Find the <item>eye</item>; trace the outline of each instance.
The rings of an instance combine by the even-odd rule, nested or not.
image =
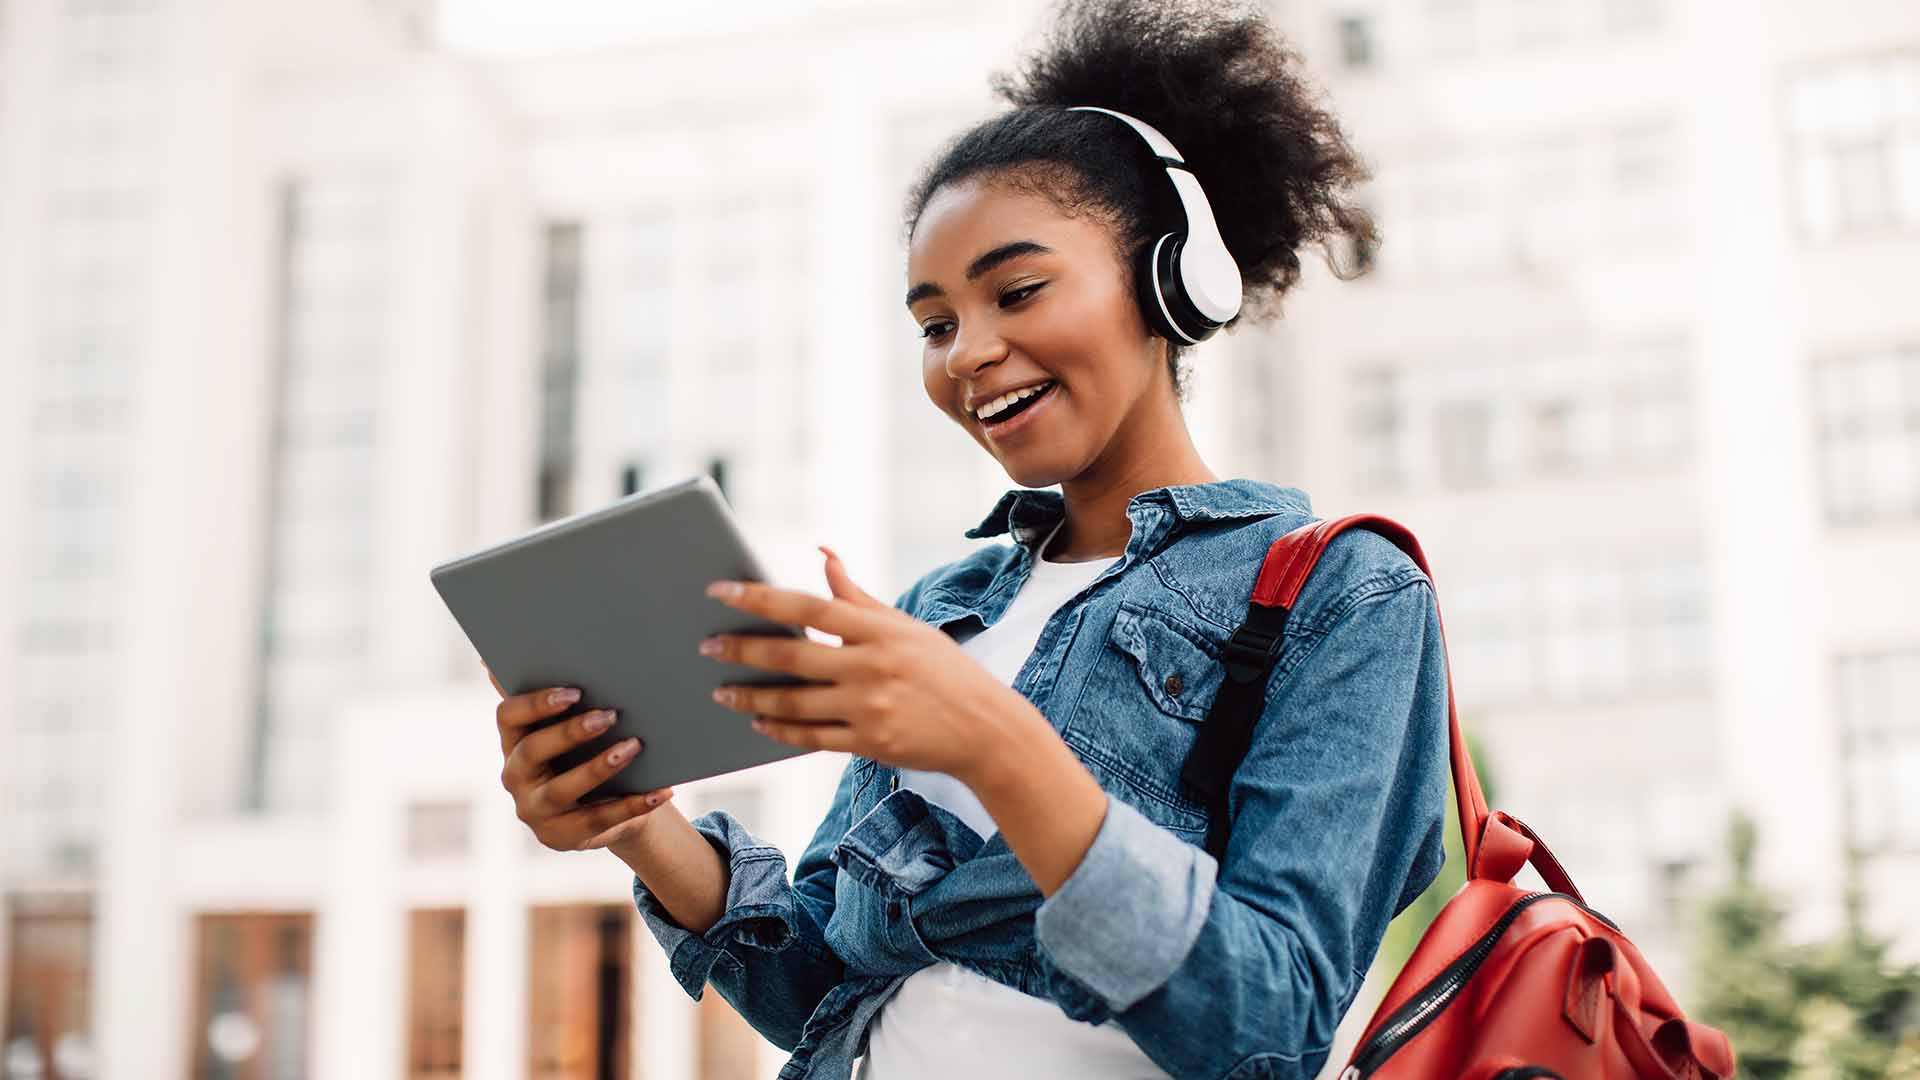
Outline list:
[[[1024,294],[1030,294],[1040,289],[1045,283],[1042,282],[1029,285],[1018,289],[1012,290],[1002,295],[1003,306],[1011,297],[1020,296],[1024,300]]]
[[[1001,294],[1002,307],[1021,302],[1033,293],[1045,286],[1046,282],[1038,282]],[[940,322],[926,324],[919,336],[929,340],[943,335],[946,331],[935,329],[946,324]]]

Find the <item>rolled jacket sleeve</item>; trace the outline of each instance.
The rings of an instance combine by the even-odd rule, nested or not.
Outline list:
[[[1150,820],[1128,803],[1109,792],[1105,817],[1094,841],[1073,874],[1036,911],[1036,938],[1060,968],[1078,979],[1117,1012],[1131,1007],[1167,981],[1191,950],[1209,914],[1215,884],[1212,858],[1195,859],[1195,848]],[[1132,912],[1139,920],[1124,947],[1118,947],[1112,932],[1116,912]]]
[[[1353,598],[1321,628],[1298,627],[1270,679],[1249,749],[1228,790],[1233,825],[1221,860],[1154,823],[1110,792],[1106,817],[1078,868],[1035,912],[1035,939],[1046,961],[1111,1009],[1113,1018],[1158,1065],[1179,1076],[1312,1078],[1317,1072],[1391,920],[1440,870],[1448,771],[1445,655],[1431,586],[1423,574],[1406,570],[1345,594]]]
[[[793,882],[788,882],[786,858],[779,848],[756,839],[730,812],[716,808],[690,822],[726,860],[729,876],[724,912],[703,934],[696,934],[676,922],[636,874],[632,886],[636,908],[669,959],[670,973],[691,998],[697,1001],[709,983],[759,1032],[782,1050],[792,1050],[819,1001],[846,976],[844,964],[825,942],[825,929],[833,911],[837,867],[830,860],[831,850],[848,829],[855,757],[843,771],[831,806],[797,863]]]

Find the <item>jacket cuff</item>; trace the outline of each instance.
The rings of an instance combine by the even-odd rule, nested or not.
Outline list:
[[[636,874],[631,885],[637,910],[668,957],[672,975],[691,999],[699,1001],[713,965],[723,957],[736,966],[744,966],[733,950],[744,947],[779,953],[797,937],[792,888],[788,882],[785,856],[778,847],[759,842],[726,810],[713,810],[690,822],[727,861],[730,875],[723,914],[705,933],[698,936],[676,922]]]
[[[1035,941],[1057,968],[1092,990],[1115,1012],[1124,1011],[1162,986],[1185,961],[1208,917],[1215,887],[1214,857],[1152,822],[1133,806],[1109,792],[1107,811],[1099,831],[1076,870],[1035,912]]]

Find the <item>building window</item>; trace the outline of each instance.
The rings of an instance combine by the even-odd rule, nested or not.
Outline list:
[[[1489,480],[1494,470],[1492,441],[1495,418],[1490,403],[1484,400],[1467,399],[1437,402],[1433,411],[1437,473],[1439,479],[1448,487],[1459,488],[1481,486]]]
[[[1795,78],[1788,86],[1788,132],[1801,230],[1808,241],[1817,242],[1848,235],[1920,228],[1920,53],[1911,51],[1826,65]]]
[[[138,542],[129,521],[139,489],[132,452],[142,365],[160,313],[149,285],[157,270],[165,172],[157,155],[166,144],[160,91],[171,80],[168,21],[156,5],[94,4],[46,5],[33,44],[50,88],[32,126],[14,125],[2,157],[36,161],[40,194],[23,200],[4,248],[25,254],[16,302],[7,307],[21,347],[6,357],[8,393],[32,392],[19,415],[27,426],[16,474],[22,498],[7,521],[13,545],[12,590],[1,628],[15,647],[0,727],[0,816],[8,837],[0,847],[0,875],[38,881],[85,879],[93,873],[105,802],[98,786],[75,782],[76,771],[98,756],[133,692],[124,685],[124,554]],[[0,5],[0,34],[24,51],[22,4]]]
[[[573,502],[573,484],[576,390],[579,374],[583,229],[578,223],[551,223],[545,232],[542,332],[543,339],[541,396],[540,453],[537,477],[538,519],[545,522],[569,513]]]
[[[469,848],[469,824],[472,812],[471,807],[464,801],[435,801],[431,802],[413,802],[406,808],[406,848],[409,858],[420,861],[456,859],[466,856]]]
[[[410,969],[408,1067],[408,1080],[460,1080],[462,1063],[465,914],[461,908],[436,910],[415,910],[410,913]]]
[[[529,1080],[625,1080],[629,1076],[632,1007],[631,904],[540,906],[532,908],[529,965]]]
[[[1353,420],[1357,446],[1353,458],[1357,481],[1364,485],[1385,487],[1397,485],[1401,480],[1399,461],[1402,443],[1402,419],[1400,402],[1396,386],[1397,374],[1391,367],[1374,367],[1356,371],[1354,378],[1354,405]]]
[[[1342,62],[1348,69],[1364,69],[1374,66],[1375,48],[1371,19],[1364,15],[1355,14],[1342,17],[1337,22]]]
[[[195,1002],[192,1040],[193,1076],[198,1080],[227,1080],[231,1078],[306,1076],[309,1070],[312,915],[305,913],[201,915],[197,921]]]
[[[281,188],[275,360],[277,378],[265,529],[268,568],[260,615],[253,744],[242,796],[243,809],[313,812],[324,806],[333,687],[360,677],[370,630],[371,572],[379,438],[380,374],[383,369],[391,212],[389,184],[378,175],[298,177]]]
[[[623,494],[641,490],[647,485],[642,461],[671,456],[673,409],[669,359],[676,331],[676,286],[692,289],[693,281],[675,277],[676,236],[681,224],[670,207],[640,207],[610,220],[604,232],[596,233],[594,264],[589,273],[591,294],[605,300],[594,305],[593,325],[605,327],[594,340],[605,341],[609,362],[589,378],[619,395],[622,424],[604,449],[627,461],[619,480]],[[758,306],[735,296],[735,312]]]
[[[1920,515],[1920,343],[1835,357],[1816,364],[1813,374],[1816,436],[1827,519],[1838,526]]]
[[[89,1029],[92,921],[90,901],[84,896],[16,896],[12,897],[7,952],[7,999],[4,1046],[0,1046],[0,1075],[41,1080],[89,1080],[96,1075]]]
[[[1838,656],[1835,671],[1843,735],[1847,825],[1851,849],[1864,854],[1920,852],[1920,786],[1913,782],[1920,773],[1920,713],[1913,705],[1920,697],[1920,647]]]
[[[1392,242],[1379,253],[1383,266],[1396,275],[1537,277],[1549,268],[1676,250],[1687,220],[1686,138],[1684,129],[1670,113],[1636,110],[1605,119],[1495,138],[1439,142],[1381,162],[1371,201],[1377,201],[1382,219],[1392,222]]]
[[[1457,586],[1452,601],[1453,642],[1459,660],[1457,680],[1467,698],[1491,705],[1546,702],[1593,703],[1698,691],[1708,686],[1708,614],[1704,574],[1697,560],[1667,560],[1648,562],[1597,562],[1548,566],[1535,571]]]
[[[1689,353],[1682,339],[1662,336],[1614,342],[1557,355],[1545,344],[1537,351],[1522,343],[1512,351],[1533,356],[1521,362],[1473,357],[1427,367],[1398,369],[1367,363],[1354,370],[1354,477],[1361,484],[1421,491],[1448,488],[1461,489],[1517,483],[1546,476],[1595,475],[1664,468],[1685,460],[1691,449]]]

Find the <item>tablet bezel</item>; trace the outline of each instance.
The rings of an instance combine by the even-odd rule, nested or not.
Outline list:
[[[583,804],[731,773],[815,751],[775,741],[750,729],[751,716],[711,701],[711,689],[722,684],[809,685],[809,679],[701,656],[695,646],[707,633],[760,634],[807,638],[805,630],[740,611],[703,594],[711,579],[769,580],[728,503],[710,477],[696,477],[623,497],[607,505],[566,517],[432,567],[429,578],[478,656],[512,696],[556,685],[581,687],[583,699],[530,732],[604,706],[618,710],[614,727],[556,756],[549,765],[557,775],[632,735],[642,739],[642,751],[580,800]],[[629,650],[637,640],[650,655],[637,660]],[[607,604],[609,590],[623,599]]]

